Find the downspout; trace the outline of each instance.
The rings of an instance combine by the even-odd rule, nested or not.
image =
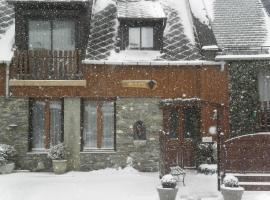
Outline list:
[[[6,77],[5,92],[5,96],[7,100],[9,97],[9,79],[10,71],[9,73],[10,69],[10,61],[7,61],[6,64]]]

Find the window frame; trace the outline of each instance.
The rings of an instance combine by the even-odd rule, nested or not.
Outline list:
[[[49,149],[50,147],[50,138],[51,140],[50,133],[50,102],[54,101],[58,101],[61,102],[61,135],[60,142],[63,142],[64,140],[64,103],[62,98],[31,98],[29,101],[29,111],[28,116],[29,116],[28,120],[29,125],[28,144],[28,151],[30,152],[41,151],[45,151]],[[33,148],[33,126],[32,122],[33,116],[33,103],[37,101],[41,101],[45,103],[45,107],[44,116],[45,116],[44,123],[44,136],[42,137],[45,137],[44,142],[44,148],[38,149]]]
[[[116,99],[114,98],[82,98],[81,101],[81,152],[96,152],[105,151],[114,152],[117,150],[116,147]],[[85,102],[88,101],[92,101],[97,103],[97,134],[96,132],[97,140],[97,148],[85,148],[84,133],[84,112]],[[113,104],[113,148],[102,148],[103,134],[103,128],[102,126],[103,122],[101,116],[103,115],[102,110],[102,102],[112,102]]]
[[[154,26],[150,26],[151,25],[147,26],[129,26],[128,29],[128,49],[133,50],[154,50]],[[143,46],[142,41],[143,32],[142,29],[144,28],[151,28],[152,30],[152,47],[143,47],[142,44]],[[130,48],[130,30],[131,28],[135,28],[139,29],[139,48]]]
[[[77,34],[76,32],[77,28],[76,21],[74,19],[70,18],[31,18],[27,20],[27,49],[30,49],[30,21],[38,21],[49,22],[50,26],[49,28],[50,38],[50,47],[49,51],[55,51],[54,49],[53,38],[54,32],[53,34],[54,28],[54,22],[58,21],[68,22],[72,22],[74,27],[73,34],[74,37],[72,42],[74,43],[74,49],[72,50],[75,50],[77,45]]]

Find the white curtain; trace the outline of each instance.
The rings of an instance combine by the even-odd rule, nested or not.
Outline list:
[[[75,48],[75,25],[74,21],[54,20],[47,21],[37,20],[30,20],[29,23],[29,49],[32,50],[44,50],[42,49],[49,50],[74,50]]]
[[[84,125],[83,134],[84,144],[84,148],[91,148],[89,149],[97,148],[97,103],[95,102],[89,101],[85,101],[84,104],[84,118],[83,127]]]
[[[51,28],[50,21],[34,20],[30,20],[29,23],[29,49],[32,50],[50,50],[51,48]]]
[[[259,89],[260,101],[270,101],[270,71],[262,70],[261,72],[260,70],[258,77]]]
[[[103,102],[102,110],[103,116],[103,139],[102,148],[109,149],[113,149],[114,145],[114,108],[114,103],[112,102]]]
[[[153,27],[142,27],[142,31],[141,29],[142,33],[141,38],[142,44],[142,48],[153,48]]]
[[[32,114],[32,150],[35,150],[44,149],[45,145],[44,146],[45,130],[44,132],[45,128],[45,102],[39,101],[35,101],[34,103],[33,101]]]
[[[140,29],[139,27],[133,28],[130,27],[129,30],[129,49],[139,49],[140,47]]]
[[[75,48],[75,26],[73,21],[62,21],[58,20],[60,21],[53,21],[53,50],[74,50]]]
[[[58,144],[61,142],[62,130],[62,106],[61,101],[51,101],[50,104],[50,145],[53,146]]]

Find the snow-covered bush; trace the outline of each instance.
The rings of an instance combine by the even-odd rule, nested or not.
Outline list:
[[[0,165],[2,165],[8,162],[10,162],[14,161],[14,158],[16,154],[16,151],[13,146],[5,144],[0,144]]]
[[[63,160],[65,156],[65,152],[63,143],[60,143],[60,144],[53,146],[49,149],[48,153],[48,157],[53,160]]]
[[[200,166],[199,164],[198,171],[199,172],[205,174],[212,174],[217,173],[217,165],[215,164],[201,164]]]
[[[197,166],[201,165],[202,164],[216,164],[217,162],[217,149],[215,145],[215,143],[198,143],[197,146],[196,162]]]
[[[231,175],[226,175],[223,180],[223,183],[225,187],[239,187],[238,180],[235,176]]]
[[[163,176],[161,180],[162,187],[165,188],[175,188],[176,186],[176,180],[171,174],[167,174]]]

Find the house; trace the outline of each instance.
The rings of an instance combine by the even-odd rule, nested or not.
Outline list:
[[[17,167],[22,169],[39,170],[50,170],[51,163],[47,156],[47,148],[64,141],[69,170],[90,170],[108,167],[123,167],[130,164],[141,171],[157,171],[160,167],[164,169],[170,165],[180,165],[184,167],[195,167],[196,142],[212,142],[216,140],[216,132],[222,130],[227,137],[229,132],[228,121],[228,87],[227,72],[224,68],[224,63],[212,61],[218,48],[204,4],[193,0],[188,1],[162,0],[151,1],[145,0],[72,0],[66,1],[8,0],[8,2],[1,0],[1,19],[10,20],[10,23],[1,29],[0,39],[11,35],[10,41],[15,38],[14,46],[7,44],[0,52],[5,51],[11,55],[6,59],[1,57],[0,76],[0,110],[0,141],[14,145],[18,152]],[[12,55],[11,48],[16,49]],[[7,7],[11,13],[6,13]]]
[[[216,57],[216,61],[226,61],[229,74],[230,90],[229,88],[230,100],[230,123],[231,137],[258,132],[265,132],[269,131],[269,63],[269,16],[269,5],[268,1],[246,0],[248,1],[227,1],[225,2],[217,0],[215,3],[217,7],[221,8],[219,12],[216,12],[215,19],[213,22],[213,29],[217,40],[218,46],[222,49],[222,53]],[[231,20],[231,15],[234,15],[234,20]],[[234,10],[238,10],[237,14]],[[233,13],[230,15],[227,13]]]

